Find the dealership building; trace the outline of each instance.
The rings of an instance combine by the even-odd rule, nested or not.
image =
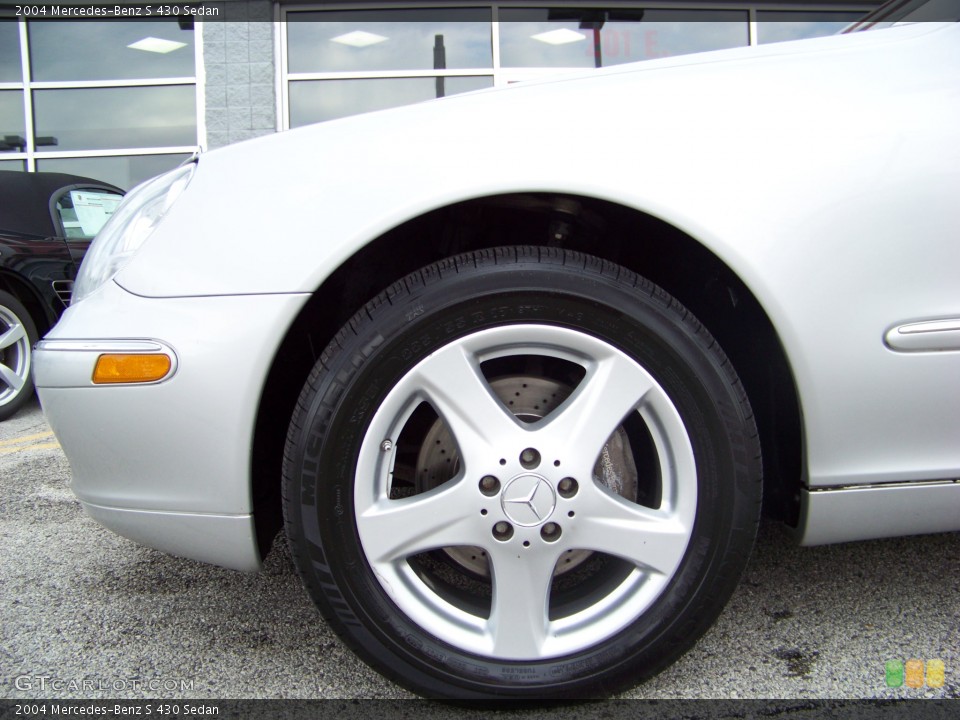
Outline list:
[[[32,15],[16,17],[14,7],[0,7],[0,170],[58,171],[90,176],[127,188],[179,164],[198,149],[211,149],[263,135],[363,112],[560,73],[714,49],[770,43],[834,33],[878,5],[879,0],[822,3],[800,2],[662,2],[312,3],[232,0],[202,4],[194,14],[145,18],[149,4],[125,3],[141,9],[141,16],[109,21],[94,17],[65,20],[52,14],[56,6],[32,5]]]

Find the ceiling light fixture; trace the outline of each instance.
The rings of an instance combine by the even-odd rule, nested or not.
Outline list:
[[[126,46],[129,48],[154,53],[166,54],[181,48],[186,47],[186,43],[151,37],[147,37]]]
[[[331,41],[350,46],[360,48],[372,45],[388,40],[387,37],[364,31],[354,31],[332,38]]]
[[[587,36],[573,30],[564,28],[537,34],[531,36],[531,39],[537,40],[552,45],[561,45],[585,40]]]

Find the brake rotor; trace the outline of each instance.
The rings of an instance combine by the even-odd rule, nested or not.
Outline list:
[[[572,388],[554,380],[538,377],[515,376],[496,379],[489,382],[490,387],[504,405],[524,422],[532,423],[550,414],[571,394]],[[416,493],[424,492],[442,484],[454,476],[459,468],[459,450],[445,423],[439,417],[425,434],[416,463]],[[615,431],[604,447],[593,472],[594,480],[627,499],[635,500],[637,496],[637,471],[626,432],[621,427]],[[447,558],[463,569],[482,578],[490,578],[489,563],[485,551],[480,547],[460,546],[442,549]],[[568,550],[557,565],[553,575],[558,576],[576,569],[593,554],[589,550]]]

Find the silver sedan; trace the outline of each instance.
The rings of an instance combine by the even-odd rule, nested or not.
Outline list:
[[[464,698],[595,697],[646,679],[679,657],[712,623],[733,591],[749,555],[761,510],[783,522],[805,545],[960,529],[960,243],[960,91],[960,26],[920,23],[820,39],[652,61],[483,92],[318,125],[210,152],[132,192],[96,240],[81,269],[72,306],[36,350],[36,381],[44,409],[73,467],[74,491],[90,515],[122,535],[168,552],[242,570],[256,571],[278,530],[285,533],[304,584],[329,624],[365,661],[400,684],[426,696]]]

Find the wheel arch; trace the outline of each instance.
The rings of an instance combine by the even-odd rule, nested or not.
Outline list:
[[[17,298],[29,312],[39,335],[41,337],[55,324],[56,318],[47,307],[40,295],[32,285],[17,275],[0,267],[0,290],[7,292]]]
[[[255,423],[251,473],[253,505],[261,554],[265,554],[282,525],[280,475],[287,425],[305,379],[328,342],[358,309],[391,283],[428,264],[462,252],[508,245],[543,245],[585,252],[621,265],[657,283],[692,311],[718,340],[740,376],[756,416],[763,454],[764,514],[793,525],[798,518],[803,456],[800,405],[789,360],[771,321],[754,294],[729,266],[691,235],[650,214],[626,206],[579,195],[552,193],[514,193],[477,198],[435,209],[399,225],[361,247],[324,280],[291,325],[268,373]]]

